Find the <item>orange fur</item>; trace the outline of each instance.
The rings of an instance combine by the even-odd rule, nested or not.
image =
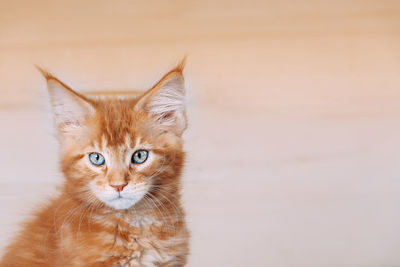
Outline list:
[[[77,112],[86,112],[84,118],[71,122],[70,118],[65,119],[56,108],[66,108],[67,104],[57,104],[60,100],[51,92],[56,117],[61,116],[56,122],[60,144],[60,166],[65,178],[59,197],[50,201],[46,207],[36,213],[33,219],[25,224],[23,229],[8,247],[0,263],[1,267],[22,266],[46,266],[50,267],[71,266],[184,266],[188,253],[188,243],[189,235],[185,225],[184,214],[180,201],[180,178],[185,156],[182,148],[181,131],[177,131],[175,125],[163,124],[159,120],[167,119],[173,123],[184,118],[184,114],[176,117],[174,111],[156,118],[146,108],[153,95],[163,89],[164,84],[172,79],[182,79],[183,63],[163,77],[154,87],[138,96],[122,97],[104,95],[100,97],[79,94],[47,72],[42,71],[49,85],[49,91],[53,86],[73,102],[80,103],[81,107]],[[127,182],[132,187],[141,184],[147,188],[146,194],[131,207],[123,209],[115,209],[99,199],[89,185],[101,190],[113,184]],[[126,163],[124,158],[128,151],[138,145],[149,146],[154,160],[143,167]],[[87,149],[93,150],[95,148],[106,151],[110,164],[102,167],[90,167],[87,162]],[[140,108],[135,107],[140,102]]]

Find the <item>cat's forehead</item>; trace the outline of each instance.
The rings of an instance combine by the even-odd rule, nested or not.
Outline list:
[[[133,98],[112,98],[114,97],[98,99],[95,103],[96,111],[96,115],[90,123],[89,127],[91,129],[91,144],[97,147],[118,148],[133,148],[141,144],[146,145],[152,144],[158,146],[165,141],[162,141],[162,137],[166,130],[165,127],[156,122],[148,113],[142,110],[135,108],[135,104],[137,103],[137,99]]]
[[[140,135],[132,135],[126,134],[125,137],[125,141],[116,143],[117,142],[110,142],[110,141],[104,134],[99,136],[99,138],[92,140],[91,147],[96,149],[100,151],[108,151],[111,153],[123,153],[127,150],[145,146],[145,147],[149,147],[149,143],[143,140]]]
[[[95,134],[98,145],[110,147],[111,146],[124,146],[133,147],[141,137],[141,131],[144,119],[143,115],[134,110],[134,100],[118,99],[103,99],[97,102],[97,119],[92,123],[97,124],[92,128],[96,129]]]

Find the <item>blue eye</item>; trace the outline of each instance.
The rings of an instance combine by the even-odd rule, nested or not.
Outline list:
[[[100,166],[104,165],[105,161],[105,159],[103,155],[99,153],[95,152],[93,152],[89,154],[89,159],[92,164],[96,166]]]
[[[131,161],[134,164],[140,164],[144,163],[147,159],[149,154],[149,151],[145,150],[136,150],[132,156]]]

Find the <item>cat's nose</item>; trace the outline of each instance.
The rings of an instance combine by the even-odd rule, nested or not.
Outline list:
[[[121,192],[126,185],[128,185],[128,183],[124,183],[126,184],[114,185],[110,184],[110,186],[114,188],[117,192]]]

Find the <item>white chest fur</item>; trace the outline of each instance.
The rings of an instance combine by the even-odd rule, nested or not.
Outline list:
[[[130,267],[137,266],[139,267],[164,266],[163,264],[172,264],[177,261],[177,257],[183,253],[175,248],[181,246],[185,241],[184,237],[173,237],[161,240],[154,236],[147,234],[130,234],[127,246],[130,252],[130,255],[120,262],[118,266],[123,266]],[[139,216],[128,218],[123,218],[129,225],[135,228],[142,229],[145,231],[152,226],[162,226],[163,222],[153,217],[144,215],[145,216]]]
[[[180,251],[173,248],[178,247],[185,241],[183,239],[174,237],[164,240],[154,240],[150,238],[137,237],[131,236],[131,240],[128,245],[128,248],[131,252],[131,254],[123,260],[121,260],[117,266],[132,267],[142,267],[165,266],[162,264],[172,264],[177,263],[178,256],[182,254]]]
[[[137,228],[142,227],[148,227],[152,225],[159,226],[163,223],[162,222],[150,216],[142,216],[138,217],[132,218],[124,220],[130,225]]]

